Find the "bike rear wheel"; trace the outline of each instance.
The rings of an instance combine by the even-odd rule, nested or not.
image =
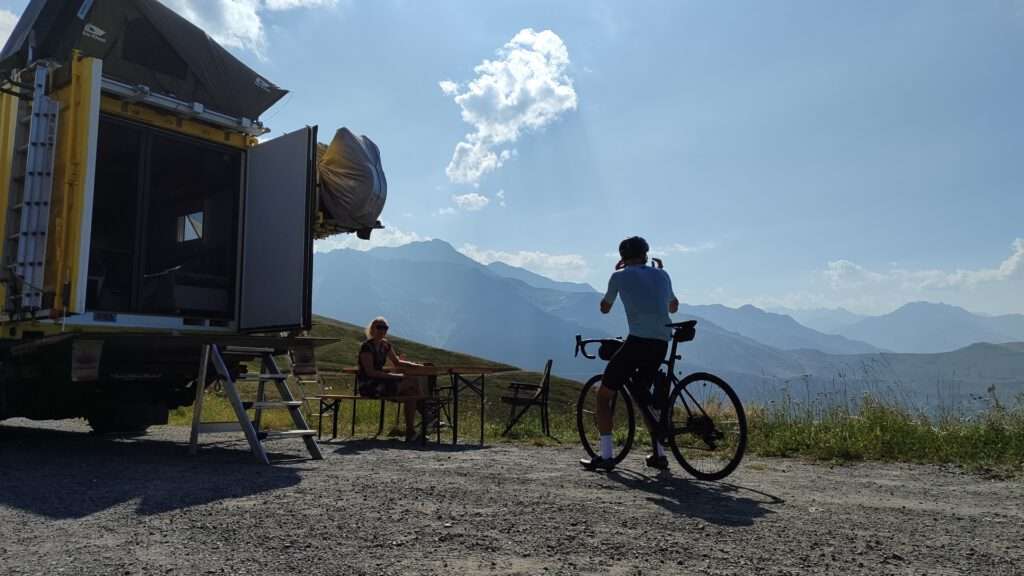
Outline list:
[[[600,434],[597,426],[596,413],[598,398],[597,394],[601,385],[602,375],[595,375],[583,385],[577,403],[576,411],[578,432],[583,448],[591,458],[600,456]],[[613,397],[611,404],[612,412],[613,460],[617,465],[627,456],[633,444],[636,428],[633,404],[628,392],[621,390]]]
[[[720,480],[734,471],[743,457],[747,442],[747,424],[744,410],[737,395],[724,380],[708,373],[695,373],[687,376],[676,384],[670,397],[670,405],[672,409],[669,442],[673,454],[683,468],[695,477],[702,480]]]

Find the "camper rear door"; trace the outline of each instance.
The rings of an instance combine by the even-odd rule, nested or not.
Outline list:
[[[247,154],[240,274],[239,330],[250,332],[308,329],[311,325],[312,269],[312,227],[315,204],[315,161],[316,127],[308,127],[263,143],[251,149]]]

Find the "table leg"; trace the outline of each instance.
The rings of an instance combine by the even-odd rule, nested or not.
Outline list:
[[[484,428],[485,406],[485,375],[481,373],[480,378],[480,446],[484,446]]]
[[[337,430],[340,408],[340,400],[335,399],[332,405],[332,440],[337,439]]]
[[[453,445],[457,444],[458,436],[459,403],[459,387],[460,383],[458,374],[452,374],[451,378],[452,384],[453,403],[452,428],[452,443]]]

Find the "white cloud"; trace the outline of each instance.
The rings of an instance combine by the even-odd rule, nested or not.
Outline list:
[[[373,231],[370,240],[361,240],[354,234],[340,234],[321,240],[314,241],[314,251],[324,253],[339,249],[351,249],[363,251],[378,247],[394,247],[403,245],[413,242],[429,240],[432,238],[421,236],[414,232],[408,232],[392,227],[388,227],[385,223],[385,228]]]
[[[330,7],[337,5],[337,0],[266,0],[266,8],[269,10],[287,10],[297,8]]]
[[[502,48],[497,51],[497,60],[485,60],[473,69],[478,75],[463,88],[451,80],[440,81],[439,85],[445,94],[452,96],[461,109],[461,118],[475,129],[456,145],[446,172],[451,182],[477,184],[482,176],[502,166],[514,154],[514,150],[505,146],[516,142],[524,131],[539,130],[555,121],[563,114],[577,108],[577,96],[566,70],[570,62],[567,48],[559,36],[550,30],[538,32],[528,28],[520,31]]]
[[[455,214],[456,210],[454,208],[450,207],[445,207],[438,210],[437,215],[443,216]]]
[[[18,21],[19,17],[11,11],[0,9],[0,46],[5,44]]]
[[[500,261],[510,265],[526,269],[555,280],[580,282],[585,280],[590,272],[589,267],[584,257],[578,254],[552,254],[536,251],[519,251],[513,252],[482,249],[472,244],[465,244],[458,250],[463,254],[483,264],[488,264],[495,261]]]
[[[679,254],[696,253],[706,251],[715,248],[716,245],[712,242],[704,242],[704,243],[693,245],[677,243],[661,246],[655,246],[651,248],[650,255],[657,257],[672,254]]]
[[[452,196],[452,201],[460,208],[469,211],[477,211],[482,209],[490,203],[490,199],[483,195],[476,193],[470,193],[462,195],[456,195]]]
[[[915,269],[893,268],[885,272],[875,272],[847,260],[830,261],[824,274],[834,290],[857,289],[868,286],[885,286],[903,291],[917,291],[972,288],[985,284],[1005,281],[1019,274],[1024,268],[1024,239],[1017,238],[1012,244],[1013,253],[994,268],[985,268],[973,270],[959,269],[953,272],[933,269]]]
[[[164,4],[204,30],[222,45],[251,51],[262,58],[266,47],[266,40],[261,12],[266,10],[277,11],[306,7],[330,7],[337,4],[337,0],[159,0]]]
[[[450,80],[443,80],[438,83],[442,91],[446,95],[453,95],[457,94],[458,90],[458,84]]]
[[[496,193],[496,197],[498,200],[500,207],[506,207],[505,192],[503,188]]]
[[[1015,310],[1019,310],[1019,297],[1007,302],[1007,295],[1024,292],[1024,239],[1017,238],[1011,245],[1011,254],[994,267],[988,268],[948,270],[932,269],[916,269],[893,265],[884,270],[873,270],[847,259],[842,259],[828,262],[825,268],[811,276],[808,289],[793,292],[781,297],[762,297],[753,299],[755,303],[781,305],[792,308],[810,308],[842,306],[855,312],[871,314],[886,313],[906,302],[920,300],[943,301],[964,306],[976,310],[988,309],[994,311],[1006,308],[1007,304]]]

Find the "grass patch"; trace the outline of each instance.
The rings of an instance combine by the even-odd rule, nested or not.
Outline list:
[[[764,456],[796,456],[841,462],[866,460],[954,464],[977,470],[992,469],[1017,472],[1024,471],[1024,395],[1018,397],[1012,406],[1003,405],[990,389],[988,409],[973,416],[948,413],[931,416],[893,402],[886,402],[867,396],[846,406],[801,405],[786,397],[780,402],[749,409],[750,452]]]

